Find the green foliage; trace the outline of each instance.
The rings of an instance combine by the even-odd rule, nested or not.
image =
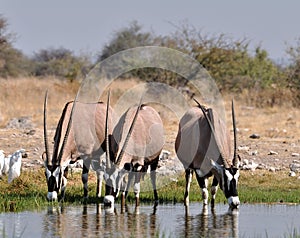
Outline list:
[[[0,77],[6,78],[9,77],[15,77],[17,76],[26,74],[27,70],[27,67],[29,67],[30,63],[29,59],[24,56],[20,51],[14,48],[13,48],[12,44],[14,39],[14,34],[8,32],[8,23],[6,19],[1,15],[0,16]]]
[[[67,79],[71,81],[78,79],[83,78],[88,71],[91,66],[91,64],[87,58],[82,56],[83,57],[78,57],[73,54],[70,50],[63,48],[51,48],[47,49],[43,49],[34,55],[33,60],[35,66],[34,68],[33,75],[38,76],[48,76],[50,75],[58,77],[58,78]]]
[[[222,33],[214,35],[205,34],[200,30],[186,24],[180,26],[176,26],[177,30],[169,36],[156,36],[150,32],[142,32],[142,27],[134,21],[129,27],[123,28],[115,33],[112,40],[104,48],[98,59],[98,62],[120,51],[139,46],[156,45],[175,49],[189,55],[200,63],[216,81],[221,91],[241,92],[245,89],[263,90],[281,82],[282,75],[279,69],[268,57],[268,52],[260,47],[256,47],[254,55],[251,55],[249,49],[250,41],[246,39],[236,40]],[[134,70],[121,77],[137,77],[146,81],[161,82],[176,86],[187,86],[186,80],[179,75],[162,69],[145,68],[143,69]]]
[[[140,25],[135,21],[134,21],[127,27],[123,28],[116,32],[115,33],[112,39],[109,43],[105,45],[103,49],[99,55],[97,61],[101,61],[107,58],[112,55],[124,50],[136,47],[154,45],[155,43],[155,39],[150,32],[142,32],[142,26]]]
[[[286,50],[290,61],[285,65],[278,65],[270,59],[267,51],[258,45],[253,52],[250,40],[246,39],[235,39],[223,33],[215,34],[208,34],[186,23],[176,26],[174,32],[165,36],[158,36],[151,32],[144,31],[141,25],[134,20],[129,26],[122,28],[114,33],[111,39],[98,54],[97,63],[123,50],[143,46],[161,46],[178,50],[190,56],[198,61],[209,73],[216,82],[221,92],[238,93],[244,95],[250,103],[259,106],[281,104],[288,101],[298,105],[300,101],[300,38],[298,38],[295,45],[289,45]],[[8,24],[6,19],[0,14],[0,77],[14,77],[31,75],[44,77],[49,75],[71,81],[81,79],[88,73],[93,64],[91,58],[86,55],[77,56],[70,50],[63,48],[56,48],[42,49],[29,58],[13,47],[15,37],[13,33],[8,32]],[[121,76],[121,78],[137,77],[145,81],[166,83],[173,86],[186,88],[193,96],[193,89],[186,79],[176,73],[156,68],[139,68],[131,71]],[[113,73],[117,66],[110,65],[110,69]],[[132,59],[124,58],[125,62]]]
[[[286,54],[287,53],[289,57],[289,63],[287,67],[285,69],[288,84],[291,90],[295,93],[295,96],[299,102],[300,100],[299,92],[300,88],[300,37],[296,40],[296,44],[294,46],[292,45],[287,46]]]
[[[178,27],[177,31],[163,44],[168,47],[173,47],[180,50],[194,58],[205,68],[216,81],[220,90],[240,92],[246,88],[251,88],[255,87],[264,89],[274,83],[278,80],[279,72],[277,67],[268,57],[267,51],[257,47],[254,56],[251,55],[249,49],[250,41],[246,39],[236,40],[222,33],[217,35],[211,35],[203,33],[199,30],[188,25],[183,25]]]

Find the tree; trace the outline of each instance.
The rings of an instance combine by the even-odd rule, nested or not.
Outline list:
[[[20,75],[26,74],[30,63],[29,59],[22,54],[22,52],[14,48],[13,49],[14,34],[8,32],[8,23],[6,19],[1,15],[0,16],[0,77],[5,77],[5,78],[10,76],[13,77]]]
[[[43,49],[34,54],[32,59],[35,64],[33,74],[36,76],[47,76],[51,75],[63,79],[67,79],[71,81],[83,78],[88,71],[91,67],[91,63],[87,57],[81,56],[78,57],[74,55],[72,51],[61,47],[62,48],[55,48]]]
[[[135,21],[133,21],[129,26],[121,29],[114,34],[112,39],[109,43],[105,45],[103,50],[102,51],[99,55],[97,61],[101,61],[114,54],[119,52],[120,51],[140,46],[145,46],[154,45],[155,43],[155,39],[150,32],[142,32],[142,26],[140,25]]]
[[[295,46],[289,45],[286,50],[287,54],[289,55],[289,59],[290,63],[287,68],[288,74],[288,82],[292,85],[298,89],[300,89],[300,37],[296,40],[296,44]]]

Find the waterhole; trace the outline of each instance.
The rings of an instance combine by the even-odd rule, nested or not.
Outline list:
[[[277,204],[273,205],[259,204],[242,204],[238,212],[228,212],[228,205],[217,204],[213,210],[210,206],[204,209],[201,203],[191,203],[188,210],[181,204],[160,204],[155,208],[151,205],[142,204],[137,210],[134,205],[128,205],[122,208],[117,204],[114,209],[108,210],[104,208],[102,204],[97,205],[65,206],[50,206],[46,209],[38,211],[26,211],[18,213],[4,213],[0,214],[0,237],[219,237],[291,237],[296,234],[300,236],[300,205],[295,205]]]

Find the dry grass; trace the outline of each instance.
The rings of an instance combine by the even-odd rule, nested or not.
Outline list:
[[[11,118],[25,116],[29,116],[39,127],[42,121],[43,103],[45,92],[47,89],[49,92],[49,97],[50,119],[53,113],[59,113],[65,103],[73,98],[78,88],[79,84],[74,83],[70,84],[53,78],[46,79],[28,78],[19,78],[17,79],[0,79],[1,88],[0,89],[0,126],[4,126]]]

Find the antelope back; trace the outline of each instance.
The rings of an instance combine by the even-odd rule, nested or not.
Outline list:
[[[136,121],[128,142],[124,155],[123,164],[127,161],[131,161],[138,162],[143,165],[145,157],[149,161],[155,158],[161,151],[164,144],[164,133],[162,120],[156,110],[149,106],[145,105],[141,105]],[[117,143],[118,153],[120,153],[120,148],[124,143],[128,133],[128,130],[133,120],[137,107],[132,107],[121,117],[113,131],[113,135],[114,139]]]

